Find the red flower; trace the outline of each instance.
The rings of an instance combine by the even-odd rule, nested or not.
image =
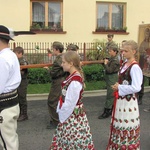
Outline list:
[[[126,145],[122,145],[121,148],[121,150],[126,150]]]
[[[140,143],[140,141],[137,142],[137,147],[139,147]]]
[[[135,144],[133,146],[136,150],[138,146],[138,144]]]
[[[57,138],[55,137],[54,136],[53,141],[56,141]]]
[[[118,144],[115,144],[115,148],[118,149]]]
[[[92,145],[88,145],[88,148],[91,149],[92,147]]]
[[[134,146],[133,148],[133,145],[129,145],[128,148],[129,150],[133,150]]]

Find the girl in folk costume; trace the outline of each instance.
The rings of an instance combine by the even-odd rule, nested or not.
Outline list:
[[[83,74],[80,63],[80,58],[78,54],[76,52],[72,51],[67,51],[69,52],[64,53],[62,57],[62,64],[63,70],[70,73],[70,74],[66,79],[66,80],[62,82],[62,95],[60,98],[57,108],[57,112],[59,116],[59,120],[60,122],[58,125],[54,135],[52,143],[49,150],[94,150],[94,146],[91,133],[90,134],[90,129],[86,114],[81,100],[83,95],[84,79]]]
[[[126,41],[122,50],[123,57],[127,58],[125,63],[124,63],[120,69],[119,74],[119,82],[113,85],[112,86],[113,89],[115,94],[114,108],[113,109],[111,122],[110,135],[109,143],[107,149],[108,150],[140,150],[140,126],[139,111],[136,93],[140,91],[143,78],[143,75],[141,70],[139,66],[135,60],[135,56],[137,52],[138,48],[138,46],[136,42],[131,40],[130,41]]]

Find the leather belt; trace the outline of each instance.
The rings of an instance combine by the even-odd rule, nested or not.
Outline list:
[[[7,108],[17,105],[19,101],[18,102],[18,97],[17,90],[14,90],[14,91],[6,93],[4,93],[0,94],[0,111],[1,111]]]

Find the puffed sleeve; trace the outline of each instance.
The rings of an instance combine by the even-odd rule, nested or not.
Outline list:
[[[60,110],[59,105],[59,104],[58,102],[57,112],[59,116],[59,121],[62,123],[71,115],[79,99],[81,88],[82,90],[82,84],[80,82],[76,81],[72,81],[68,87],[63,105],[62,106]]]
[[[136,64],[134,65],[133,65],[130,71],[131,80],[131,82],[132,80],[131,85],[119,85],[118,87],[118,91],[120,96],[124,96],[130,94],[136,93],[140,91],[141,90],[141,86],[143,81],[143,76],[142,71],[138,65]]]

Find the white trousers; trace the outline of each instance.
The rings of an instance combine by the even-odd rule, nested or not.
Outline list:
[[[4,150],[18,150],[19,148],[18,134],[16,133],[17,127],[17,120],[19,116],[20,110],[19,106],[18,104],[14,106],[3,110],[0,113],[0,117],[2,117],[2,123],[0,123],[0,130],[1,134],[0,139],[0,144],[2,145],[3,149]]]

